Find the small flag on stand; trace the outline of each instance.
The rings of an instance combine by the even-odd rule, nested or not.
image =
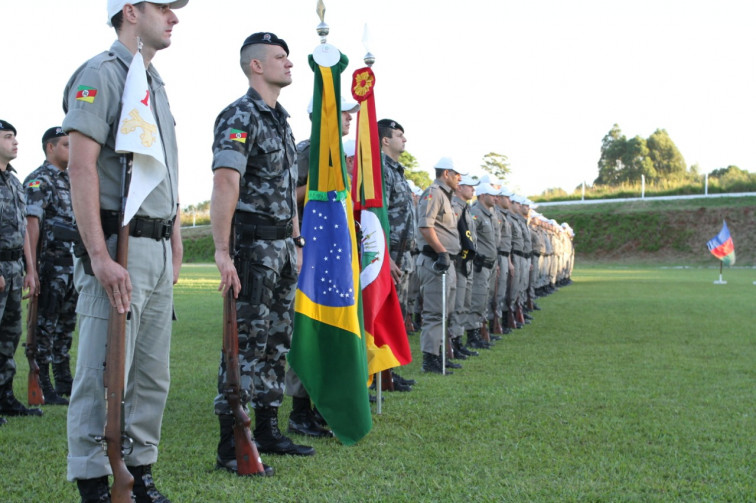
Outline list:
[[[725,220],[723,222],[723,226],[719,233],[713,238],[707,242],[707,246],[710,252],[716,257],[721,260],[723,265],[731,266],[735,264],[736,258],[734,248],[734,244]]]

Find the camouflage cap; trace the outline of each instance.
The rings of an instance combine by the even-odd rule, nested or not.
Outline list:
[[[275,45],[283,48],[288,56],[289,54],[289,48],[285,41],[274,34],[269,32],[257,32],[246,38],[241,47],[240,51],[244,49],[247,45],[262,44]]]
[[[12,131],[16,136],[17,132],[15,128],[15,127],[8,122],[3,120],[0,120],[0,131],[8,131],[6,130]]]

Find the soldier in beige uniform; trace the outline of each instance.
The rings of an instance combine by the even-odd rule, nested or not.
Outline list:
[[[456,273],[453,267],[454,261],[461,250],[460,240],[457,225],[457,217],[454,213],[451,202],[453,194],[461,179],[461,174],[455,170],[454,162],[450,158],[444,157],[435,164],[436,178],[431,186],[423,193],[418,208],[418,226],[420,233],[417,240],[420,253],[416,261],[421,295],[423,299],[421,341],[421,349],[423,353],[423,368],[425,372],[444,373],[440,353],[443,336],[442,330],[444,319],[449,313],[455,301],[456,287]],[[446,313],[442,309],[444,300],[442,296],[446,296]],[[442,289],[442,279],[445,274],[446,290]]]

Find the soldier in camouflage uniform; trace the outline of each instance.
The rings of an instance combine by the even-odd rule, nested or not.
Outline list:
[[[69,139],[60,126],[47,129],[42,138],[42,144],[46,159],[42,165],[25,179],[27,211],[27,225],[32,253],[37,267],[40,283],[38,307],[36,360],[40,370],[40,382],[46,404],[69,404],[61,395],[70,395],[72,381],[69,352],[76,323],[75,309],[78,296],[73,280],[73,241],[77,233],[75,226],[70,191],[70,180],[68,175]],[[49,372],[52,362],[55,379],[55,389],[51,384]]]
[[[26,208],[23,188],[9,162],[17,157],[16,129],[8,122],[0,120],[0,425],[6,422],[2,415],[12,416],[43,415],[40,409],[27,409],[14,396],[12,386],[16,368],[14,357],[22,332],[22,289],[29,289],[29,295],[36,295],[35,272],[31,255],[25,220]],[[26,260],[26,275],[24,276],[24,256]]]
[[[416,210],[411,189],[404,173],[406,168],[399,161],[399,157],[405,150],[406,140],[403,127],[396,121],[389,119],[382,119],[378,121],[379,140],[381,145],[384,179],[385,198],[389,225],[389,244],[390,272],[395,285],[403,316],[407,315],[410,276],[415,272],[412,250],[416,247],[415,238],[415,228]],[[392,370],[393,387],[407,392],[416,381],[405,379]]]
[[[250,85],[247,93],[224,109],[215,121],[212,168],[214,177],[211,206],[211,214],[216,264],[221,274],[221,289],[224,296],[231,287],[236,298],[241,386],[250,393],[242,401],[251,403],[255,413],[254,437],[261,453],[314,455],[314,448],[295,444],[278,429],[278,409],[283,401],[287,354],[290,349],[296,285],[304,240],[299,232],[296,197],[297,171],[295,142],[286,111],[278,102],[280,91],[292,82],[288,45],[273,33],[256,33],[245,39],[240,51],[240,63]],[[223,393],[225,378],[225,362],[221,359],[215,408],[220,424],[220,438],[217,454],[217,467],[233,471],[237,469],[233,439],[233,416]],[[235,247],[230,247],[229,240],[233,227]]]

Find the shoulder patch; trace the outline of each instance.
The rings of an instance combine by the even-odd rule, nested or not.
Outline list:
[[[247,137],[247,133],[240,130],[235,129],[231,129],[229,136],[229,140],[236,141],[242,143],[246,143]]]
[[[30,180],[27,184],[27,188],[38,190],[42,182],[42,180],[38,179],[32,179],[34,180]]]
[[[93,103],[97,94],[97,89],[89,86],[79,85],[76,95],[76,100],[83,101],[90,103]]]

